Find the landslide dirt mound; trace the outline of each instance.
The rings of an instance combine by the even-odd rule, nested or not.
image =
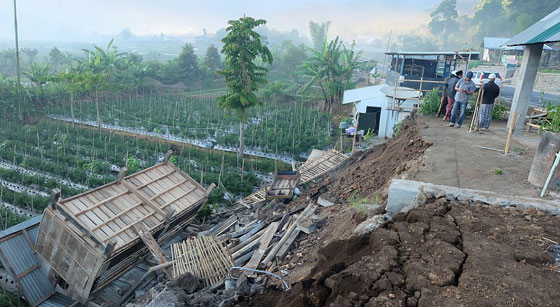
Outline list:
[[[398,215],[370,235],[334,242],[319,251],[320,259],[308,277],[296,284],[289,292],[273,294],[279,297],[275,306],[555,306],[560,300],[560,273],[549,269],[554,260],[543,237],[556,241],[560,240],[560,218],[533,209],[529,212],[494,207],[486,205],[471,205],[441,198],[428,200],[426,205]],[[256,303],[260,297],[254,297]]]
[[[353,156],[345,163],[346,167],[326,179],[324,185],[327,185],[329,189],[327,193],[328,196],[340,203],[350,203],[353,194],[355,198],[365,198],[382,200],[386,199],[386,192],[382,189],[387,186],[392,178],[407,171],[414,171],[418,166],[418,160],[423,154],[426,149],[432,145],[432,144],[424,140],[418,126],[416,116],[414,115],[405,119],[402,123],[399,135],[388,142],[374,147],[362,153],[359,153]]]
[[[317,182],[308,187],[300,197],[288,205],[292,208],[305,206],[311,201],[315,201],[318,195],[324,195],[333,201],[336,205],[326,208],[320,207],[318,213],[325,221],[318,231],[308,236],[302,236],[294,246],[293,251],[283,263],[279,264],[277,274],[281,269],[289,273],[285,277],[288,282],[293,283],[308,275],[319,258],[317,253],[319,249],[334,241],[349,238],[356,226],[374,213],[352,205],[352,198],[366,201],[370,206],[378,203],[383,206],[387,194],[387,190],[390,180],[395,177],[401,177],[408,172],[412,173],[422,164],[421,160],[424,152],[431,144],[424,140],[418,126],[416,117],[413,115],[403,121],[399,135],[386,143],[374,147],[364,152],[354,154],[342,165],[335,171],[324,176]],[[281,208],[267,208],[272,211],[281,211]],[[384,210],[381,206],[380,211]]]

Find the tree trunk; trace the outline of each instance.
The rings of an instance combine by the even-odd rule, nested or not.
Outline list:
[[[98,131],[101,131],[100,112],[99,109],[98,89],[96,87],[95,93],[96,107],[97,117]]]
[[[239,142],[239,146],[238,159],[240,161],[242,161],[244,156],[244,119],[241,119],[240,122]]]
[[[70,102],[71,110],[72,124],[73,129],[75,126],[74,108],[73,105],[73,94],[71,91],[70,96]]]

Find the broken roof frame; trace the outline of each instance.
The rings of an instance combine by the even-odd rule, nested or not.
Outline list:
[[[37,252],[51,265],[52,270],[68,283],[73,297],[84,304],[92,293],[97,291],[122,274],[138,260],[141,254],[147,252],[143,243],[134,228],[144,225],[155,238],[162,238],[178,231],[193,219],[207,199],[214,185],[207,190],[168,160],[173,152],[169,151],[163,162],[129,176],[125,177],[126,168],[121,169],[117,181],[60,201],[60,191],[53,191],[51,201],[43,216],[36,245]]]

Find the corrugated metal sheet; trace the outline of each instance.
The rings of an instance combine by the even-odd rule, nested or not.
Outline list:
[[[39,224],[41,220],[42,216],[43,215],[39,215],[25,221],[6,229],[1,232],[0,233],[0,238],[2,238],[13,233],[26,229],[30,228]]]
[[[44,271],[40,269],[38,260],[33,252],[33,248],[23,230],[27,231],[32,241],[36,240],[39,222],[41,217],[38,216],[7,229],[1,233],[0,240],[0,249],[1,255],[0,260],[3,266],[7,268],[10,276],[16,280],[26,299],[32,305],[37,304],[54,292],[54,286],[50,282]]]
[[[504,44],[508,46],[525,45],[543,43],[551,43],[560,41],[560,7],[539,21],[522,32],[513,37],[513,38]]]
[[[70,298],[63,295],[59,293],[55,293],[45,301],[39,305],[37,306],[42,307],[66,307],[71,305],[71,304],[75,302]]]
[[[488,49],[494,50],[495,49],[501,49],[502,44],[503,45],[510,40],[511,40],[511,38],[493,37],[484,37],[483,42],[483,48]]]

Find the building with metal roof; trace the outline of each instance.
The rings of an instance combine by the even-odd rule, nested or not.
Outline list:
[[[375,133],[376,137],[381,138],[389,138],[393,137],[394,127],[396,123],[400,121],[410,113],[418,104],[419,91],[410,88],[389,86],[385,84],[348,90],[344,91],[343,104],[354,103],[354,120],[359,124],[357,128],[365,133],[370,129]],[[355,120],[358,118],[359,113],[359,120]]]
[[[510,55],[521,56],[523,53],[523,47],[519,46],[505,46],[506,43],[511,40],[511,38],[497,37],[484,37],[481,46],[483,49],[482,61],[498,64],[502,63],[502,59],[504,55]],[[549,51],[553,49],[547,45],[544,45],[544,50]]]
[[[466,67],[470,60],[478,60],[480,57],[480,52],[464,51],[442,51],[440,52],[388,52],[384,54],[391,56],[390,66],[388,70],[386,80],[388,85],[393,85],[397,82],[399,82],[399,86],[408,87],[416,89],[420,88],[420,80],[433,81],[422,85],[422,89],[429,90],[440,85],[434,81],[441,81],[450,76],[452,71]],[[397,81],[402,79],[404,77],[404,81]]]
[[[513,46],[522,46],[524,50],[522,62],[519,71],[519,80],[515,89],[510,115],[508,126],[517,121],[513,116],[519,115],[515,129],[521,129],[525,123],[526,116],[530,102],[543,49],[544,44],[549,43],[560,42],[560,7],[539,21],[515,36],[503,45],[510,47]]]
[[[560,42],[560,7],[542,19],[503,44],[507,46],[519,46],[535,44],[540,44]]]

